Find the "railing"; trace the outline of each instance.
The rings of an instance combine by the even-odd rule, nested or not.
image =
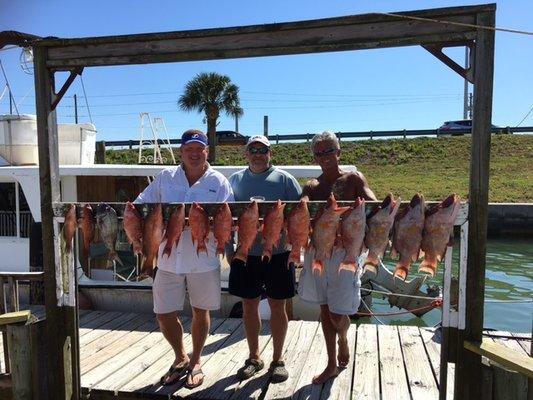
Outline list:
[[[441,136],[454,134],[471,134],[471,128],[465,129],[456,129],[447,131],[438,129],[420,130],[405,130],[383,131],[347,132],[337,132],[335,133],[340,140],[345,139],[370,139],[387,137],[396,138],[403,138],[421,136]],[[286,141],[302,141],[309,142],[315,133],[299,133],[297,134],[269,134],[268,136],[271,141],[277,144]],[[492,128],[491,132],[508,134],[517,133],[533,133],[533,126],[527,127],[516,127]],[[116,141],[109,141],[101,142],[107,147],[128,147],[130,150],[139,145],[139,140],[120,140]],[[181,144],[181,139],[170,139],[169,142],[171,145]],[[159,139],[157,144],[168,144],[168,141]],[[143,142],[149,142],[152,146],[154,141],[147,140]]]
[[[0,236],[28,238],[32,222],[32,216],[30,211],[22,211],[19,213],[20,223],[20,236],[17,235],[17,215],[15,211],[0,211]]]

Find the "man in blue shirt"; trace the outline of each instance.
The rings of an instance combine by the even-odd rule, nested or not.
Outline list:
[[[285,306],[287,299],[291,299],[295,294],[295,277],[294,266],[287,267],[289,252],[286,247],[284,234],[280,240],[279,245],[274,248],[271,259],[267,262],[262,261],[262,235],[259,233],[245,263],[235,258],[231,263],[228,292],[243,299],[243,319],[249,350],[249,356],[244,365],[237,373],[240,380],[248,379],[264,367],[264,362],[260,359],[258,341],[261,325],[259,306],[262,292],[266,292],[271,312],[270,322],[273,340],[273,360],[270,366],[271,382],[283,382],[289,377],[282,358],[283,345],[288,325],[288,319]],[[249,167],[233,174],[229,179],[236,201],[249,201],[253,197],[262,197],[266,201],[289,200],[299,200],[301,193],[301,187],[295,178],[288,173],[271,165],[272,153],[268,139],[262,135],[249,138],[245,153]]]

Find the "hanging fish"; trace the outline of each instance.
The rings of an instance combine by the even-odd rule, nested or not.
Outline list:
[[[98,228],[100,237],[104,243],[109,252],[108,256],[108,260],[115,261],[122,265],[123,265],[115,250],[118,232],[118,218],[115,210],[107,204],[102,203],[97,206],[96,220],[96,224]]]
[[[163,222],[162,205],[157,203],[150,212],[144,221],[143,228],[143,235],[142,240],[144,259],[140,272],[153,276],[153,271],[156,266],[158,255],[158,250],[163,238],[163,228],[164,230]]]
[[[267,212],[264,218],[263,224],[262,237],[263,246],[262,259],[264,262],[268,262],[272,257],[273,248],[279,245],[281,235],[284,225],[284,209],[286,204],[278,200]]]
[[[88,261],[90,244],[94,238],[95,220],[92,208],[90,204],[85,204],[82,209],[82,215],[78,222],[82,233],[83,239],[83,259]]]
[[[365,271],[369,271],[375,275],[377,272],[377,268],[389,243],[389,237],[391,228],[392,228],[395,216],[398,211],[401,201],[399,197],[395,202],[393,195],[389,194],[380,205],[373,209],[371,213],[367,217],[367,229],[364,242],[369,251],[364,264]]]
[[[214,225],[213,229],[215,238],[217,243],[216,256],[225,254],[225,245],[231,240],[232,218],[231,209],[227,203],[223,203],[218,209],[215,215],[214,220]]]
[[[292,263],[301,264],[300,259],[301,250],[307,247],[309,239],[310,223],[310,216],[307,204],[307,200],[303,199],[290,211],[287,220],[287,241],[291,246],[291,251],[288,260],[288,264]]]
[[[366,225],[365,200],[358,197],[348,210],[342,215],[341,228],[341,241],[346,253],[344,258],[339,267],[339,269],[345,269],[353,271],[356,271],[358,267],[358,259],[364,246],[364,241]]]
[[[133,203],[127,201],[124,211],[123,222],[124,230],[129,241],[133,247],[133,253],[136,255],[143,255],[143,219],[141,215]]]
[[[207,247],[207,243],[209,232],[209,217],[207,213],[200,204],[194,202],[190,208],[189,213],[189,225],[191,229],[191,233],[193,244],[196,244],[197,252],[198,256],[203,251],[206,255],[208,254]]]
[[[165,246],[163,251],[163,255],[167,255],[169,258],[173,249],[177,246],[185,225],[185,206],[179,203],[170,215],[168,220],[164,238],[166,241]]]
[[[312,264],[313,269],[324,271],[324,261],[329,260],[332,255],[338,231],[340,219],[342,214],[350,208],[348,207],[338,207],[337,202],[332,192],[327,201],[326,207],[322,211],[315,219],[311,239],[311,246],[315,249],[314,258]]]
[[[259,213],[257,201],[252,201],[243,211],[239,217],[237,224],[238,236],[238,246],[234,258],[242,261],[246,263],[248,255],[257,235],[259,224]]]
[[[418,260],[419,256],[425,217],[425,203],[422,195],[416,194],[412,199],[408,206],[397,213],[393,228],[393,234],[391,254],[393,258],[399,258],[394,271],[394,276],[405,280],[409,272],[412,263]]]
[[[452,194],[444,200],[426,211],[422,240],[421,245],[421,249],[424,253],[424,259],[419,267],[418,272],[427,274],[434,276],[436,272],[438,263],[442,260],[447,246],[453,239],[453,228],[455,220],[460,209],[460,198],[456,194]]]
[[[76,206],[73,204],[71,204],[65,216],[63,228],[63,235],[65,242],[65,249],[67,254],[71,253],[72,249],[72,242],[77,228],[76,211]]]

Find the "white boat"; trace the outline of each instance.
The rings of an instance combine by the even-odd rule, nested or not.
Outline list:
[[[39,169],[37,165],[0,166],[0,255],[0,272],[24,272],[30,270],[30,232],[33,227],[38,229],[41,219]],[[62,202],[119,202],[132,201],[144,188],[152,177],[166,167],[165,165],[137,165],[93,164],[94,146],[90,144],[83,149],[89,148],[86,155],[77,157],[78,165],[59,165],[61,196]],[[76,247],[75,256],[79,289],[91,302],[95,309],[125,311],[130,310],[149,313],[152,309],[151,281],[137,282],[130,278],[135,276],[136,261],[131,254],[131,248],[122,231],[117,244],[117,248],[127,267],[119,269],[106,267],[107,262],[98,259],[98,243],[91,247],[90,269],[83,268],[80,262],[80,250]],[[227,290],[229,271],[228,263],[222,258],[221,280],[222,284],[222,309],[214,315],[227,316],[237,311],[240,299],[229,294]],[[319,307],[302,302],[296,296],[293,301],[294,317],[313,321],[318,318]],[[390,282],[388,271],[383,268],[378,275],[384,282],[379,285],[408,293],[415,293],[424,281],[415,281],[407,282],[403,290]],[[298,178],[317,177],[321,172],[319,166],[278,166]],[[228,176],[244,167],[242,166],[222,166],[213,168]],[[4,140],[4,151],[1,155],[18,153],[7,146]],[[79,135],[78,151],[83,147],[82,142],[90,136]],[[262,308],[262,316],[268,318],[269,314],[268,305]],[[36,155],[34,159],[25,158],[25,164],[37,164]],[[21,290],[22,301],[27,301],[27,291]],[[355,166],[342,166],[342,168],[355,171]],[[93,127],[82,126],[81,130],[91,128],[91,132],[96,132]],[[23,119],[26,128],[31,119]],[[415,306],[419,304],[406,304],[402,307]],[[68,149],[60,143],[60,160],[62,147]],[[78,127],[68,128],[75,132]],[[94,141],[94,134],[90,140]],[[367,303],[371,300],[369,295]],[[66,152],[72,152],[71,148]]]

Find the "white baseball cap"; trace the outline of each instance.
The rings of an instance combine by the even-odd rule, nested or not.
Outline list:
[[[270,143],[267,137],[266,136],[258,135],[257,136],[253,136],[248,139],[246,147],[247,147],[254,143],[260,143],[268,147],[270,147]]]

